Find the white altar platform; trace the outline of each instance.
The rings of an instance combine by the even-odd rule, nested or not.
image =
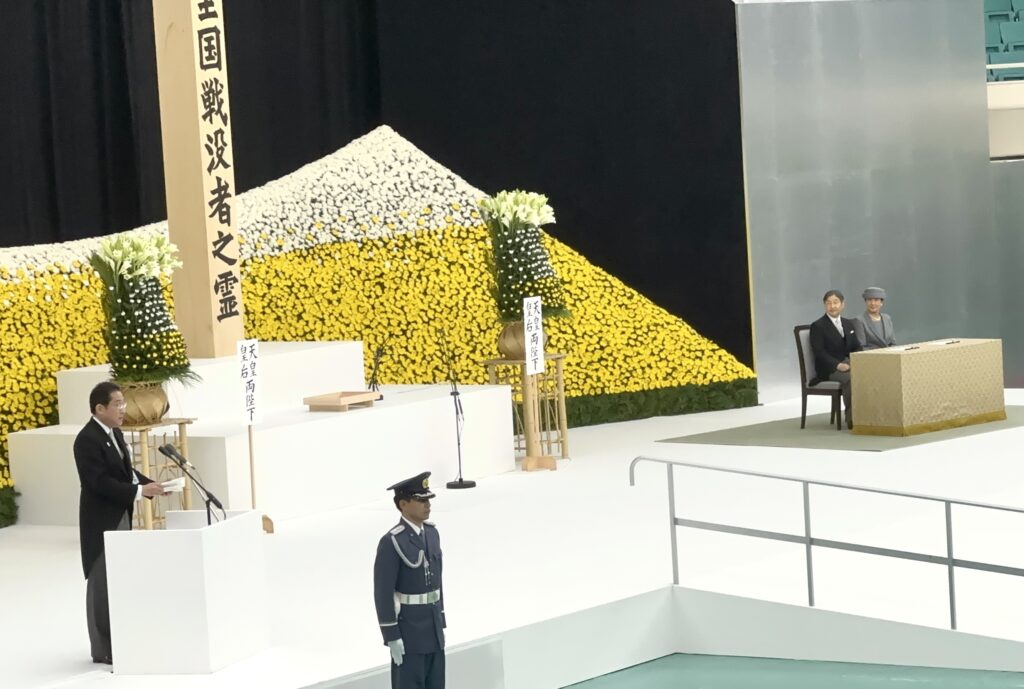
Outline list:
[[[303,397],[325,392],[364,389],[363,344],[357,341],[330,341],[326,342],[259,342],[260,401],[263,412],[269,415],[296,407]],[[191,359],[192,368],[202,379],[201,383],[187,386],[174,381],[166,386],[170,407],[168,417],[194,417],[204,423],[234,422],[241,417],[242,394],[235,357]],[[109,365],[98,365],[57,372],[59,424],[83,426],[90,417],[88,398],[90,390],[98,383],[109,379]]]
[[[432,470],[435,486],[457,476],[458,468],[454,410],[449,385],[382,386],[384,399],[369,407],[340,412],[310,412],[302,403],[302,397],[337,391],[363,389],[361,343],[261,343],[261,396],[264,418],[253,430],[256,476],[257,506],[276,521],[343,508],[379,499],[385,488],[401,478]],[[87,419],[88,391],[106,376],[106,367],[91,367],[58,374],[62,424],[14,433],[9,436],[11,472],[24,497],[19,500],[21,524],[78,525],[78,480],[73,459],[73,440]],[[229,510],[252,507],[248,431],[242,422],[241,399],[233,357],[202,361],[197,367],[205,382],[195,388],[170,387],[171,415],[198,418],[189,428],[189,460],[196,466],[203,482]],[[509,387],[484,385],[460,387],[465,417],[462,442],[463,473],[466,478],[484,478],[516,468],[511,438],[512,421]]]
[[[798,424],[799,399],[759,407],[571,429],[575,457],[552,472],[512,472],[482,480],[475,490],[449,491],[439,486],[433,515],[443,542],[451,689],[467,687],[454,655],[499,641],[505,652],[491,667],[504,665],[505,689],[551,689],[608,669],[610,663],[673,650],[657,639],[673,629],[655,623],[657,609],[672,601],[656,597],[671,580],[665,472],[660,466],[639,465],[637,487],[628,487],[628,463],[639,454],[736,468],[1020,506],[1024,467],[1018,457],[1024,429],[1011,429],[886,452],[859,452],[658,443],[659,439],[787,418]],[[384,494],[375,502],[283,522],[275,534],[265,536],[271,648],[212,675],[118,676],[89,662],[77,529],[21,524],[0,531],[0,590],[5,592],[2,611],[7,636],[0,646],[1,686],[19,689],[208,689],[377,687],[369,681],[389,660],[377,629],[372,599],[372,558],[377,539],[398,519],[393,503]],[[853,554],[816,558],[821,613],[806,609],[802,551],[789,543],[763,545],[740,536],[679,531],[681,585],[715,594],[685,594],[676,634],[689,634],[688,652],[835,658],[970,666],[1023,638],[1024,596],[1018,581],[987,574],[958,578],[961,632],[948,632],[945,568],[919,563],[891,563]],[[677,507],[680,516],[699,518],[725,512],[730,523],[761,528],[799,528],[799,505],[758,479],[681,471]],[[859,543],[931,549],[944,526],[908,503],[816,500],[816,518]],[[982,533],[962,533],[987,558],[1021,567],[1016,547],[1021,520],[1007,514]],[[856,636],[845,638],[817,625],[822,616],[844,615],[859,627]],[[1020,646],[1002,658],[1003,669],[1020,669]],[[156,578],[140,595],[155,596],[170,583]],[[1024,390],[1007,390],[1007,404],[1024,404]],[[160,621],[161,614],[139,620],[139,633]],[[717,593],[744,596],[774,604],[717,598]],[[827,400],[811,400],[812,412],[827,411]],[[615,650],[599,645],[602,638],[616,644]],[[626,601],[646,601],[643,611]]]

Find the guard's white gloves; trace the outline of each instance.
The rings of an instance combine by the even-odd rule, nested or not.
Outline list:
[[[401,666],[403,661],[405,652],[404,646],[404,642],[401,638],[396,640],[390,641],[387,644],[390,650],[393,661],[396,666]]]

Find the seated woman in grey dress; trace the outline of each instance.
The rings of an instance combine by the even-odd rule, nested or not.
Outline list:
[[[893,325],[891,317],[881,312],[886,296],[884,289],[877,287],[870,287],[865,289],[862,295],[865,302],[866,310],[860,317],[854,320],[854,329],[863,349],[868,350],[888,347],[895,344]]]

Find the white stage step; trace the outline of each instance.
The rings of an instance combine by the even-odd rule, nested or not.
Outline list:
[[[259,342],[260,402],[265,414],[272,414],[299,406],[304,397],[336,391],[357,391],[365,389],[363,346],[360,341],[335,341],[331,342]],[[189,386],[174,382],[166,385],[170,407],[168,417],[195,417],[201,422],[235,422],[242,414],[242,394],[236,357],[230,356],[213,359],[192,359],[192,368],[202,379],[201,383]],[[109,379],[109,364],[61,371],[57,373],[59,424],[84,425],[90,417],[88,399],[91,389],[98,383]]]
[[[384,399],[369,407],[340,412],[310,412],[302,404],[302,397],[344,390],[362,390],[362,344],[357,342],[261,343],[261,401],[264,412],[263,422],[253,428],[256,472],[257,507],[278,520],[343,508],[381,499],[388,485],[423,471],[432,471],[435,486],[455,477],[458,471],[454,408],[448,385],[383,387]],[[92,386],[106,377],[106,367],[91,367],[58,373],[62,424],[9,434],[11,473],[21,493],[19,523],[39,525],[78,525],[79,484],[73,457],[73,440],[87,420],[88,394]],[[170,415],[193,416],[198,420],[189,427],[189,460],[197,467],[204,483],[230,510],[252,507],[248,429],[241,423],[240,394],[233,357],[196,362],[204,383],[190,389],[172,385]],[[462,452],[464,477],[474,480],[514,470],[510,392],[508,386],[467,386],[461,390],[465,417]],[[194,507],[201,507],[197,492],[193,492]]]

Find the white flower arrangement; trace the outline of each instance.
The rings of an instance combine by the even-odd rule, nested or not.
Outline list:
[[[439,230],[451,225],[476,226],[482,223],[474,205],[484,194],[432,159],[386,126],[382,126],[324,158],[301,168],[292,174],[240,195],[240,226],[245,236],[242,252],[243,259],[271,255],[330,243],[386,239],[400,234]]]
[[[237,195],[237,207],[242,261],[331,243],[385,239],[404,233],[439,231],[451,225],[470,227],[483,223],[475,204],[486,195],[429,157],[389,127],[382,126],[333,153],[286,176]],[[0,250],[0,268],[24,271],[26,277],[49,272],[78,272],[74,262],[85,263],[99,249],[101,238]],[[131,237],[168,236],[167,220],[120,233]]]
[[[555,222],[555,216],[546,196],[537,193],[516,190],[499,192],[494,196],[477,201],[491,236],[490,267],[494,283],[492,290],[500,321],[513,322],[522,318],[522,302],[525,297],[541,296],[544,316],[561,317],[568,316],[563,286],[552,266],[548,255],[542,244],[541,225]]]
[[[170,317],[160,280],[182,264],[174,255],[178,249],[165,237],[158,234],[123,234],[103,239],[89,261],[106,287],[102,300],[107,325],[103,334],[109,350],[112,379],[123,383],[161,383],[168,380],[179,380],[186,383],[198,380],[198,376],[191,369],[182,335]]]
[[[52,273],[80,274],[81,265],[88,263],[90,257],[100,249],[101,241],[119,237],[146,238],[158,236],[167,237],[167,222],[163,221],[118,234],[53,244],[43,244],[20,247],[0,248],[0,269],[6,269],[11,275],[23,270],[25,278]]]
[[[184,265],[174,256],[178,249],[163,235],[152,233],[148,234],[122,234],[103,239],[95,253],[95,258],[107,266],[112,273],[127,279],[144,278],[156,278],[170,275],[173,270]]]
[[[516,190],[511,191],[500,191],[493,197],[481,199],[478,203],[479,208],[483,211],[485,219],[495,219],[507,228],[517,225],[539,228],[556,222],[553,209],[548,203],[548,197],[538,193]]]

